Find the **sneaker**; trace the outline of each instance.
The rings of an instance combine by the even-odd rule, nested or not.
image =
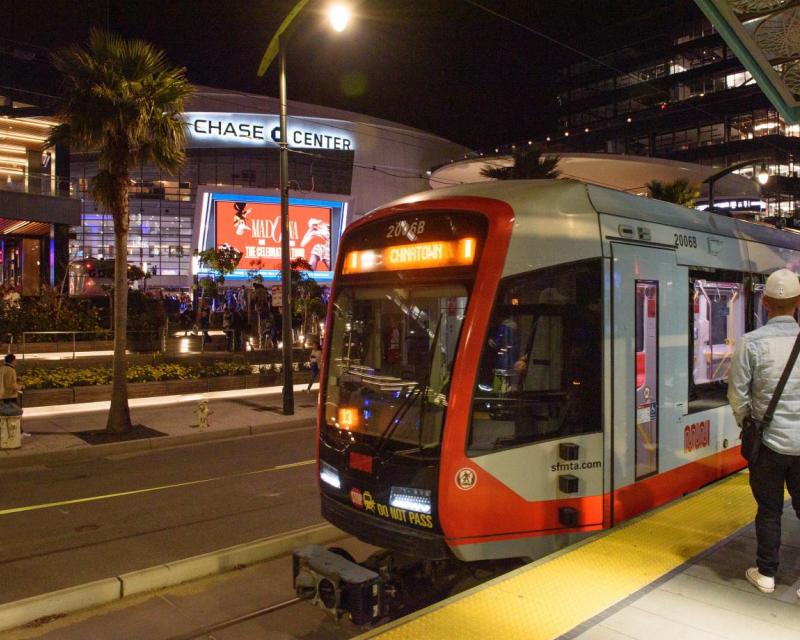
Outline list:
[[[23,437],[31,437],[32,434],[28,432],[22,432],[21,435]]]
[[[775,578],[762,575],[756,566],[746,570],[746,579],[755,587],[760,591],[764,593],[773,593],[775,589]]]

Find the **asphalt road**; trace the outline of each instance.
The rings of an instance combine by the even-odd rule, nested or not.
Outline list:
[[[7,602],[223,548],[321,522],[313,458],[316,450],[312,425],[263,435],[111,457],[100,460],[59,466],[0,470],[0,603]]]

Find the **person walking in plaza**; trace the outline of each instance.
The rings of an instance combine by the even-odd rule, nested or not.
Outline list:
[[[0,367],[0,415],[5,416],[22,416],[22,411],[19,400],[19,394],[23,388],[18,382],[15,366],[16,356],[10,353],[4,357],[3,363]],[[30,437],[29,433],[22,431],[21,433],[23,437]]]
[[[204,345],[212,340],[209,333],[211,312],[211,308],[208,302],[204,299],[202,299],[199,308],[199,324],[201,329],[203,346]]]
[[[225,305],[223,309],[222,320],[222,328],[226,336],[226,351],[234,351],[234,338],[233,317],[233,313],[228,305]]]
[[[750,486],[757,505],[755,521],[757,548],[756,567],[748,568],[744,577],[756,588],[765,593],[774,592],[781,542],[781,520],[784,507],[784,485],[789,490],[794,510],[800,519],[800,366],[794,366],[777,401],[772,419],[764,430],[758,455],[749,459]],[[740,427],[747,418],[762,420],[787,364],[800,328],[794,317],[800,298],[800,280],[791,270],[781,269],[768,276],[763,301],[768,313],[768,322],[763,326],[742,336],[737,342],[732,359],[728,387],[728,398],[736,420]]]
[[[311,377],[306,392],[310,392],[313,384],[316,380],[319,374],[322,355],[321,345],[319,341],[316,341],[310,353],[310,365]]]

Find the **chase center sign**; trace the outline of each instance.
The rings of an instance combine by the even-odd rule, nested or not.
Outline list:
[[[184,116],[187,126],[187,142],[189,147],[197,148],[206,147],[277,147],[280,139],[279,117],[275,115],[226,113],[213,112],[185,112]],[[327,125],[325,119],[306,117],[289,119],[288,143],[290,147],[296,148],[338,150],[355,150],[355,144],[352,135],[343,128]]]

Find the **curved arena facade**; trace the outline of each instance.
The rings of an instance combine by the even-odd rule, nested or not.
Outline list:
[[[127,249],[129,260],[152,274],[149,287],[189,287],[198,268],[192,259],[195,250],[225,244],[236,246],[244,254],[238,278],[245,278],[245,271],[260,270],[267,280],[278,280],[279,238],[275,230],[279,207],[278,100],[270,97],[198,86],[184,113],[187,129],[187,159],[178,175],[166,175],[153,165],[134,168],[130,202],[131,225]],[[428,169],[465,153],[465,148],[435,135],[392,122],[350,112],[292,101],[288,102],[290,215],[292,257],[302,257],[314,264],[318,279],[326,280],[333,267],[339,234],[348,223],[386,201],[429,188]],[[70,259],[113,258],[115,252],[112,217],[89,195],[89,183],[98,170],[92,154],[72,154],[71,175],[79,180],[82,198],[81,225],[70,228]]]

